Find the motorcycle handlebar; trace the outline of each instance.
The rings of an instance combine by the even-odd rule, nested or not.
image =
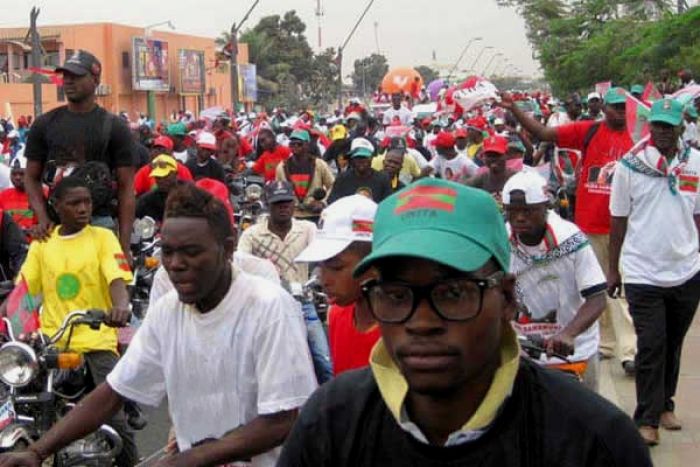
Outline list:
[[[67,315],[58,331],[49,340],[49,344],[54,344],[60,340],[68,329],[76,325],[87,325],[96,331],[106,319],[106,312],[102,310],[94,310],[88,310],[84,311],[80,310],[72,312]]]

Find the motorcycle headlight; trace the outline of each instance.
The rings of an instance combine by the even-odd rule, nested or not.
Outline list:
[[[249,185],[245,190],[245,197],[250,201],[256,201],[262,198],[263,192],[263,188],[258,185]]]
[[[23,387],[30,383],[33,379],[39,367],[37,357],[35,351],[29,346],[23,343],[17,342],[9,342],[0,347],[0,380],[6,384],[15,387]]]

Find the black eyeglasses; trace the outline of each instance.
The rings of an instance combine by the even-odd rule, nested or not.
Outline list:
[[[484,279],[459,278],[446,280],[423,286],[415,286],[400,282],[386,282],[374,280],[368,282],[362,286],[362,291],[368,302],[372,315],[380,322],[388,324],[399,324],[407,322],[414,313],[422,299],[426,298],[437,315],[447,321],[468,321],[478,316],[482,309],[484,292],[488,289],[499,286],[505,274],[500,270]]]

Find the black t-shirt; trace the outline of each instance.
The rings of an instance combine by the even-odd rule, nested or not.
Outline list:
[[[380,202],[393,193],[391,182],[386,174],[373,170],[368,177],[359,177],[354,170],[350,169],[337,176],[328,199],[329,204],[341,198],[359,193],[366,195],[378,204]]]
[[[152,218],[159,223],[163,222],[165,208],[167,199],[168,193],[156,189],[140,196],[137,201],[136,208],[136,213],[135,217],[138,219],[148,216]]]
[[[522,360],[513,390],[493,423],[480,438],[460,445],[443,447],[421,443],[399,426],[384,402],[369,368],[345,373],[319,388],[306,403],[285,443],[278,465],[282,467],[312,466],[316,467],[393,466],[436,467],[440,466],[547,467],[576,466],[599,467],[647,467],[652,465],[648,451],[630,418],[611,403],[585,388],[572,378]]]
[[[200,165],[194,158],[190,158],[186,164],[192,175],[195,181],[204,178],[210,178],[225,183],[226,174],[223,168],[219,162],[212,158],[207,161],[205,165]]]
[[[26,159],[43,162],[55,161],[58,167],[79,166],[88,161],[104,162],[112,170],[121,167],[134,166],[136,155],[135,143],[125,122],[98,106],[88,113],[77,113],[69,111],[64,105],[38,117],[29,131],[25,155]],[[105,142],[106,129],[108,129],[109,140]],[[111,119],[111,127],[105,123],[108,118]]]

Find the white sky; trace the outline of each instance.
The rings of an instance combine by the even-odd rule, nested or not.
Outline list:
[[[495,48],[484,53],[476,68],[480,72],[493,54],[499,52],[528,75],[540,75],[539,66],[532,58],[532,50],[525,36],[524,22],[512,9],[497,8],[494,0],[376,0],[371,9],[346,48],[343,74],[350,74],[353,60],[377,51],[374,23],[378,23],[378,38],[380,51],[387,56],[391,67],[425,65],[433,65],[432,54],[436,51],[437,63],[450,69],[471,37],[483,37],[482,41],[473,43],[460,65],[460,69],[470,68],[483,45]],[[214,37],[244,15],[254,0],[61,0],[6,0],[0,12],[0,27],[27,25],[31,6],[36,5],[42,8],[39,25],[108,21],[132,25],[148,25],[168,20],[175,24],[177,32]],[[345,38],[367,4],[367,0],[321,0],[323,9],[323,45],[337,47]],[[252,27],[260,17],[295,9],[307,26],[306,35],[314,50],[318,49],[315,11],[317,0],[261,0],[245,26]],[[490,68],[503,68],[505,64],[498,66],[496,61]]]

